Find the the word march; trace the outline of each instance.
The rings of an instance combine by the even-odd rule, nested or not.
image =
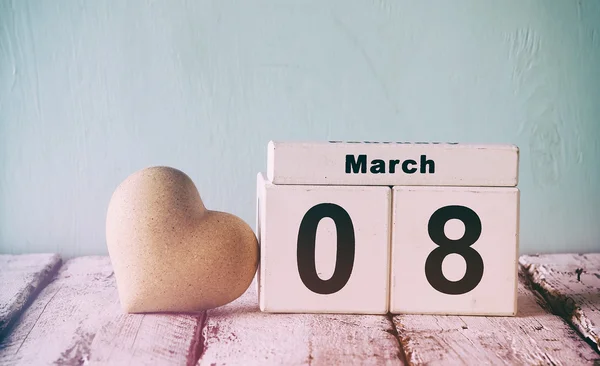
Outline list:
[[[261,311],[269,312],[304,313],[349,313],[378,314],[393,313],[515,316],[517,307],[519,212],[520,193],[517,187],[519,151],[515,145],[484,145],[449,143],[388,143],[331,141],[327,142],[272,142],[268,144],[267,172],[257,174],[257,234],[261,250],[257,284]]]
[[[373,174],[396,173],[397,165],[401,163],[401,171],[406,174],[412,174],[418,171],[422,174],[428,173],[431,174],[435,173],[435,161],[427,159],[426,155],[420,155],[420,168],[417,168],[417,161],[411,159],[407,159],[401,162],[399,159],[394,159],[387,161],[387,171],[386,168],[386,161],[379,159],[373,159],[370,164],[368,171]],[[345,168],[346,174],[357,173],[367,174],[367,155],[363,154],[356,156],[352,154],[346,155]]]
[[[516,186],[518,175],[518,147],[511,145],[467,145],[452,143],[367,143],[317,142],[277,142],[271,141],[268,145],[268,160],[267,179],[274,184],[343,185],[364,185],[387,186],[403,185],[450,186]]]

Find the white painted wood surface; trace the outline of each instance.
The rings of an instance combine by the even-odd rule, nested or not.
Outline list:
[[[50,253],[49,254],[41,253],[39,254],[9,255],[0,255],[0,340],[5,336],[4,332],[22,312],[35,295],[39,292],[56,272],[61,264],[61,258],[59,255]]]
[[[385,186],[406,185],[449,186],[516,186],[518,182],[519,150],[517,146],[494,144],[409,143],[355,142],[326,142],[270,141],[268,145],[267,168],[267,178],[275,184],[356,185],[381,185]]]
[[[388,310],[391,200],[391,189],[387,187],[359,186],[314,186],[276,185],[269,182],[259,173],[257,179],[259,209],[259,240],[260,244],[259,293],[261,311],[272,312],[386,314]]]
[[[124,314],[120,310],[113,272],[108,257],[82,257],[67,261],[55,277],[39,294],[0,343],[0,365],[7,365],[210,365],[404,365],[471,365],[494,364],[525,365],[597,365],[600,361],[600,353],[588,343],[560,316],[551,314],[541,293],[546,295],[552,305],[581,304],[579,319],[597,324],[597,302],[598,254],[581,256],[556,256],[522,257],[522,272],[530,275],[520,276],[518,312],[515,317],[450,316],[434,315],[397,315],[392,318],[384,315],[316,314],[276,314],[260,312],[255,281],[242,297],[225,306],[199,314]],[[548,296],[536,282],[539,293],[529,288],[527,281],[537,278],[526,270],[539,272],[542,267],[545,271],[546,283],[553,283],[552,292],[565,286],[575,292],[568,296],[556,292],[555,298]],[[573,266],[580,269],[580,281],[584,287],[574,288],[568,280],[579,272],[570,270]]]
[[[201,354],[203,345],[201,334],[206,312],[194,315],[190,314],[173,315],[163,314],[152,314],[116,315],[102,326],[95,335],[89,349],[90,364],[105,365],[194,365],[197,361]]]
[[[397,315],[394,319],[408,363],[418,365],[532,365],[591,365],[600,362],[600,356],[580,338],[576,332],[559,317],[548,312],[542,299],[537,297],[525,284],[525,280],[520,276],[518,291],[519,308],[516,317],[439,316]]]
[[[220,365],[403,365],[403,354],[399,346],[393,325],[388,317],[383,315],[311,314],[276,314],[260,312],[255,283],[241,298],[221,308],[208,311],[206,326],[203,333],[205,341],[204,353],[198,364],[202,366]]]
[[[57,276],[39,295],[23,315],[12,331],[0,344],[0,365],[41,365],[48,364],[65,365],[94,363],[116,365],[132,363],[137,365],[186,364],[191,360],[192,365],[201,352],[194,341],[200,339],[193,336],[198,333],[203,317],[156,315],[125,315],[121,312],[111,264],[108,257],[80,257],[66,262],[61,268]]]
[[[515,187],[427,187],[397,186],[393,188],[391,286],[390,312],[395,313],[454,315],[513,315],[516,311],[517,273],[518,266],[519,190]]]
[[[520,263],[527,272],[537,291],[541,293],[552,307],[555,312],[559,314],[576,329],[600,352],[600,253],[591,253],[587,254],[557,254],[524,256],[520,257]]]

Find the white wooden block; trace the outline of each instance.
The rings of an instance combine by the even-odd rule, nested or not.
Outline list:
[[[384,314],[388,312],[389,294],[389,272],[391,221],[391,187],[341,186],[276,185],[267,181],[261,172],[257,176],[258,234],[261,256],[258,278],[259,303],[261,311],[287,313],[333,313]]]
[[[394,186],[398,185],[455,186],[516,186],[518,182],[519,148],[513,145],[486,145],[449,143],[329,142],[283,142],[269,141],[268,148],[267,178],[274,184],[354,185],[379,185]]]
[[[497,315],[512,316],[516,314],[517,306],[519,207],[520,194],[518,188],[460,187],[405,187],[393,187],[391,284],[390,313],[399,313],[451,315]]]

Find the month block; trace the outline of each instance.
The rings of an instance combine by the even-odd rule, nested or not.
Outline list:
[[[260,245],[260,264],[258,272],[258,287],[260,310],[267,312],[275,312],[383,314],[388,313],[389,293],[389,276],[391,221],[391,187],[291,185],[276,185],[266,180],[264,174],[258,173],[257,178],[257,234]]]
[[[496,315],[511,316],[516,314],[517,290],[519,206],[520,193],[517,187],[421,187],[399,186],[393,187],[391,280],[390,313],[400,313],[458,315]]]
[[[275,184],[346,185],[409,186],[516,186],[518,181],[518,162],[519,148],[513,145],[488,145],[445,143],[357,142],[283,142],[269,141],[268,149],[267,178]]]

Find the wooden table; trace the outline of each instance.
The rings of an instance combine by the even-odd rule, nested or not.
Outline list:
[[[223,307],[197,314],[123,314],[120,309],[113,271],[108,257],[81,257],[63,261],[59,256],[49,254],[0,256],[0,365],[122,365],[410,365],[414,364],[467,365],[499,364],[522,365],[600,365],[600,253],[524,256],[520,258],[520,278],[517,317],[434,316],[424,315],[368,316],[317,314],[266,314],[259,311],[254,283],[241,298]]]

